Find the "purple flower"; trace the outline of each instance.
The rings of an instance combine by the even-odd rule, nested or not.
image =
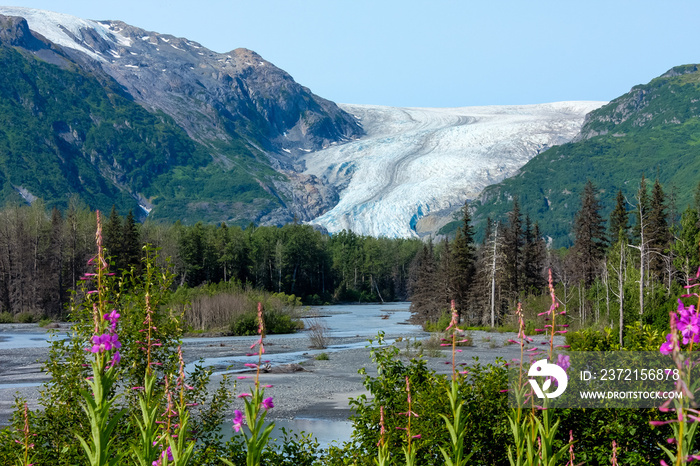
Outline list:
[[[274,406],[272,397],[268,397],[262,401],[262,406],[267,410],[268,410],[275,407]]]
[[[117,349],[121,348],[121,344],[118,339],[118,335],[116,334],[111,334],[113,335],[109,335],[110,339],[110,343],[112,347],[112,349]]]
[[[570,357],[567,355],[559,354],[558,357],[556,364],[566,371],[567,371],[571,364],[570,361]]]
[[[243,424],[244,417],[243,413],[239,410],[235,410],[234,412],[233,425],[235,432],[239,432],[242,427],[242,422]]]
[[[162,466],[162,461],[166,456],[167,455],[168,462],[170,462],[174,461],[174,458],[172,454],[171,447],[168,447],[166,451],[161,452],[161,457],[157,460],[152,462],[152,466]],[[156,443],[155,441],[154,444]]]
[[[674,346],[672,334],[668,334],[666,337],[666,342],[661,345],[660,350],[661,353],[666,355],[670,354],[674,350]]]
[[[104,334],[100,335],[96,335],[92,337],[93,345],[90,351],[94,353],[109,351],[111,348],[111,338],[110,334]]]
[[[111,313],[104,314],[103,318],[109,322],[110,322],[112,332],[116,331],[116,326],[119,318],[121,317],[119,313],[115,309],[110,312]]]
[[[121,344],[118,339],[118,335],[106,333],[101,335],[96,335],[92,337],[93,345],[89,350],[94,353],[98,353],[120,348]]]
[[[110,367],[112,367],[120,362],[121,358],[120,352],[118,351],[117,350],[114,354],[112,359],[110,363]]]
[[[691,340],[696,343],[700,343],[700,317],[695,310],[695,306],[691,305],[687,309],[679,298],[678,303],[678,312],[680,315],[677,326],[678,330],[680,330],[683,338],[683,344],[688,344]]]

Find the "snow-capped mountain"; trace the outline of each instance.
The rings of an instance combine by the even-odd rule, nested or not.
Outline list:
[[[530,159],[547,148],[568,142],[578,134],[587,113],[601,106],[605,103],[584,101],[517,106],[494,106],[451,108],[399,108],[365,105],[339,105],[347,112],[353,114],[364,127],[367,135],[357,140],[304,155],[305,173],[319,177],[339,190],[340,198],[336,206],[310,222],[324,226],[330,233],[346,229],[365,235],[398,237],[417,236],[416,228],[420,219],[432,213],[456,209],[468,199],[473,199],[486,187],[514,174]]]
[[[282,224],[296,218],[308,220],[328,209],[337,199],[336,193],[309,177],[294,170],[297,155],[356,138],[362,134],[362,129],[353,117],[298,83],[288,74],[252,51],[240,48],[224,53],[214,52],[191,40],[145,30],[119,21],[95,21],[43,10],[0,6],[0,47],[10,47],[27,57],[33,55],[45,64],[57,65],[68,72],[79,72],[96,80],[106,89],[139,104],[153,115],[168,115],[196,145],[168,144],[170,131],[157,141],[174,155],[188,149],[194,155],[206,152],[212,163],[196,174],[205,180],[188,181],[188,190],[179,189],[182,183],[159,183],[159,192],[133,186],[124,167],[129,164],[128,155],[122,160],[113,159],[114,145],[83,154],[108,182],[99,188],[104,203],[111,206],[114,188],[137,201],[143,212],[151,216],[176,215],[187,221],[205,220],[220,222]],[[71,134],[70,143],[79,153],[84,149],[84,135],[69,121],[59,121],[53,126]],[[180,215],[161,204],[179,196]],[[195,157],[166,157],[193,167]],[[36,186],[28,190],[38,197],[46,198],[46,193]],[[121,152],[135,152],[122,138]],[[84,129],[85,134],[101,124],[96,119],[93,125]],[[152,144],[154,140],[143,139],[142,144]],[[177,170],[166,174],[178,178]],[[204,194],[209,189],[215,196]]]

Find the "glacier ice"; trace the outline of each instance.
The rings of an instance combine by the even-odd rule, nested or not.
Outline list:
[[[360,139],[302,155],[306,174],[315,175],[340,190],[339,202],[330,210],[310,222],[324,227],[331,233],[347,229],[363,235],[395,237],[416,237],[414,226],[417,219],[432,212],[454,208],[475,197],[486,187],[514,174],[530,159],[547,148],[568,142],[578,134],[586,114],[606,103],[591,101],[576,101],[531,105],[493,106],[450,108],[403,108],[369,105],[340,104],[342,109],[356,116],[365,128],[366,135]]]

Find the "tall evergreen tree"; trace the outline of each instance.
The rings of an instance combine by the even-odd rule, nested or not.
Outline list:
[[[606,245],[604,222],[600,214],[600,204],[595,196],[595,188],[589,179],[582,194],[581,208],[576,215],[574,222],[574,228],[575,242],[573,248],[574,260],[577,266],[580,276],[586,286],[590,286],[594,281],[599,264],[603,258]]]
[[[103,246],[107,249],[107,253],[111,256],[113,260],[119,260],[122,254],[123,233],[122,220],[117,211],[115,205],[113,205],[108,219],[104,226],[103,233]]]
[[[132,211],[129,211],[123,223],[122,234],[121,256],[119,259],[121,269],[128,270],[133,266],[138,274],[140,270],[141,246],[140,233]]]
[[[522,251],[524,243],[521,214],[518,198],[516,196],[513,201],[513,208],[508,214],[508,224],[505,228],[503,240],[503,250],[506,260],[505,270],[506,272],[507,286],[512,298],[516,297],[521,290],[522,280],[521,281],[522,263]]]
[[[470,295],[473,285],[475,272],[476,256],[476,251],[474,245],[474,232],[471,223],[471,217],[469,211],[468,205],[466,202],[462,209],[463,216],[461,227],[457,230],[455,239],[452,244],[452,254],[450,279],[452,291],[453,289],[455,294],[451,298],[455,299],[460,318],[469,305]]]
[[[648,236],[648,225],[650,205],[648,190],[645,177],[642,176],[639,189],[636,196],[637,204],[635,211],[636,222],[633,228],[633,239],[636,241],[641,241],[642,236]],[[647,241],[648,237],[644,240]]]
[[[537,294],[541,293],[547,283],[544,274],[547,257],[547,249],[545,241],[541,233],[538,222],[535,222],[532,232],[532,241],[528,249],[528,258],[526,259],[527,281],[527,285],[530,290]]]
[[[411,310],[419,314],[423,321],[435,320],[439,317],[440,305],[438,298],[439,292],[437,286],[437,268],[434,256],[432,241],[429,241],[417,255],[411,265],[413,278],[411,282],[409,291],[411,298]]]
[[[649,221],[649,246],[651,254],[649,260],[651,273],[658,278],[662,276],[664,267],[663,255],[668,248],[670,239],[667,217],[667,212],[665,194],[657,177],[653,186],[650,200]]]
[[[629,239],[628,235],[629,223],[629,214],[626,208],[626,201],[622,192],[622,190],[618,190],[615,207],[611,213],[609,221],[608,237],[612,240],[617,239],[621,231],[627,241]]]

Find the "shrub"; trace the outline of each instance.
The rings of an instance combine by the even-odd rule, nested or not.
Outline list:
[[[318,354],[313,358],[320,361],[323,360],[328,360],[330,359],[327,353],[323,352]]]
[[[47,326],[53,322],[50,318],[41,318],[38,323],[39,327],[43,327],[42,328]]]
[[[265,329],[268,334],[275,334],[294,333],[299,325],[290,315],[279,312],[272,311],[264,314],[265,322]],[[243,336],[250,335],[257,335],[258,329],[257,314],[254,312],[249,312],[234,317],[229,326],[229,331],[231,335]]]
[[[14,321],[14,316],[9,312],[5,311],[5,312],[0,313],[0,323],[13,323]]]
[[[423,325],[424,330],[428,332],[441,332],[445,330],[450,323],[451,319],[451,315],[449,312],[445,312],[435,321],[426,321]]]
[[[19,323],[33,323],[36,321],[36,317],[33,313],[26,311],[25,311],[18,313],[15,317],[16,321]]]
[[[308,323],[309,337],[312,349],[313,348],[323,349],[327,347],[330,336],[328,327],[319,316],[313,316],[307,319]]]
[[[566,333],[566,344],[571,346],[571,351],[609,351],[619,349],[617,335],[613,335],[611,328],[605,328],[601,331],[589,328],[574,332]]]

